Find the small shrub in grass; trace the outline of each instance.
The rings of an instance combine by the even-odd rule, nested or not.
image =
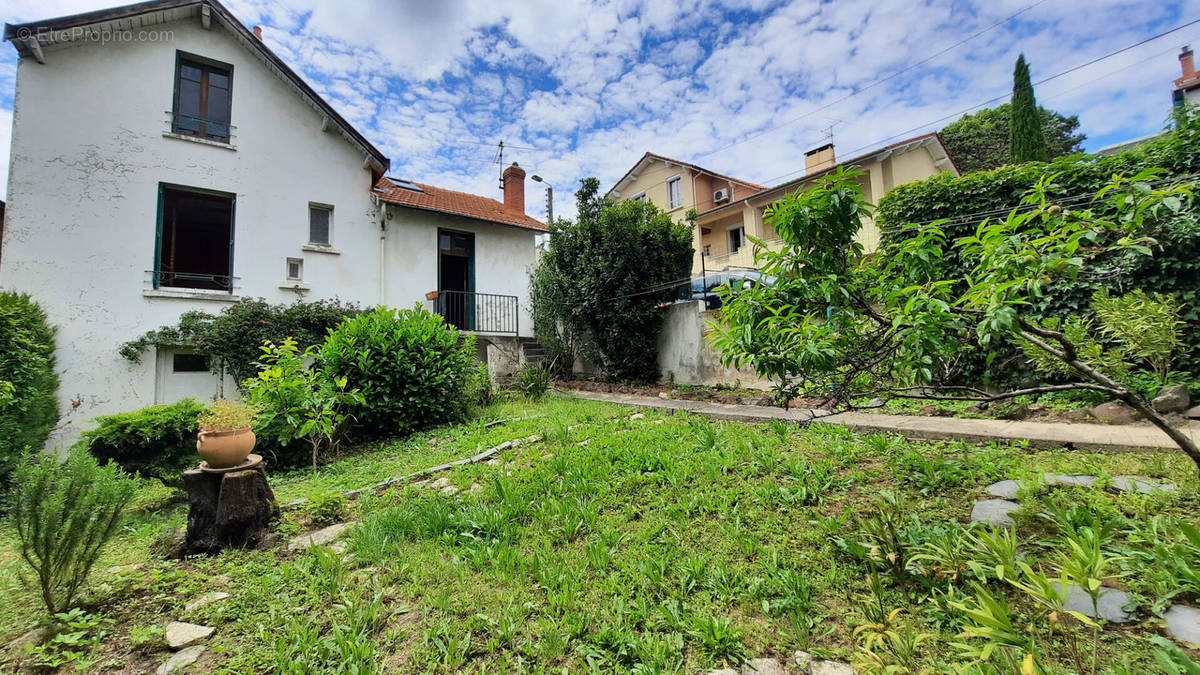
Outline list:
[[[339,492],[327,492],[311,496],[310,501],[306,508],[307,514],[315,526],[326,526],[343,521],[347,515],[347,498]]]
[[[77,447],[82,448],[102,462],[113,461],[126,471],[142,477],[158,479],[166,485],[177,486],[181,484],[180,473],[197,462],[196,443],[198,428],[197,417],[205,408],[203,404],[189,398],[176,403],[152,406],[134,411],[98,417],[96,428],[83,433]]]
[[[137,484],[114,464],[99,465],[96,459],[76,448],[62,464],[54,456],[41,454],[18,466],[14,474],[13,522],[18,535],[21,556],[33,571],[38,590],[48,612],[52,615],[70,608],[102,549],[118,528],[124,508],[134,496]]]
[[[5,292],[0,294],[0,487],[4,483],[26,448],[41,449],[58,420],[57,393],[59,380],[55,370],[54,345],[54,329],[48,324],[46,314],[28,295]]]
[[[321,366],[331,378],[345,378],[348,388],[358,390],[364,399],[353,407],[350,414],[364,433],[373,436],[403,435],[422,429],[463,419],[470,405],[470,385],[478,367],[474,337],[445,324],[442,318],[418,307],[402,310],[381,307],[344,321],[328,337],[319,355]]]
[[[536,364],[528,364],[522,368],[518,375],[515,386],[525,399],[531,401],[537,401],[544,397],[549,389],[551,380],[551,368],[541,363]]]

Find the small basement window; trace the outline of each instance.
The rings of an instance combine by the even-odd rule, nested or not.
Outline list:
[[[297,258],[288,258],[286,262],[286,279],[290,281],[301,281],[303,278],[303,259]]]
[[[314,245],[327,246],[331,245],[332,206],[316,204],[309,204],[309,210],[310,230],[309,243]]]
[[[160,215],[154,276],[154,287],[173,287],[227,291],[232,292],[232,268],[234,195],[173,186],[160,185]]]
[[[175,373],[184,373],[205,372],[209,371],[207,360],[205,356],[201,354],[183,353],[175,353],[173,356],[173,362],[172,371]]]

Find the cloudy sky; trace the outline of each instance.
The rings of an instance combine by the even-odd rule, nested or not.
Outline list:
[[[411,0],[405,1],[227,0],[227,4],[246,25],[262,25],[265,41],[392,158],[392,175],[498,197],[494,143],[505,140],[505,161],[516,161],[554,184],[560,214],[573,213],[570,195],[580,177],[596,175],[607,188],[647,150],[692,161],[712,169],[770,185],[798,174],[805,150],[822,143],[829,127],[842,158],[946,124],[962,112],[1008,93],[1016,54],[1027,54],[1035,82],[1200,17],[1200,0],[1131,3],[1124,0],[879,0],[875,2],[611,0],[587,4],[557,0]],[[1169,108],[1171,80],[1179,75],[1179,46],[1200,40],[1200,23],[1037,86],[1038,103],[1080,117],[1089,150],[1161,130]],[[6,0],[2,19],[16,23],[119,4],[118,0]],[[16,54],[9,44],[0,51],[0,169],[6,178]],[[541,216],[541,186],[528,181],[528,204]]]

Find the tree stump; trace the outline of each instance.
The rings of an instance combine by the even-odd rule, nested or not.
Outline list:
[[[274,494],[268,483],[262,462],[253,467],[221,473],[212,472],[198,468],[183,472],[183,482],[188,494],[189,510],[186,539],[186,549],[188,554],[211,553],[227,548],[251,548],[259,545],[269,536],[271,523],[281,516]]]

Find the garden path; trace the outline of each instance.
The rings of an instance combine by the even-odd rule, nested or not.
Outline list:
[[[1036,447],[1063,447],[1103,451],[1176,450],[1177,446],[1159,429],[1148,425],[1112,425],[1088,423],[1042,422],[896,415],[862,412],[847,412],[829,416],[823,411],[795,408],[788,410],[776,407],[728,404],[600,392],[568,391],[571,396],[640,407],[688,411],[712,418],[748,422],[764,422],[776,419],[799,422],[812,421],[816,415],[824,423],[843,425],[859,433],[896,433],[911,439],[929,440],[1000,441],[1026,441]],[[1190,422],[1182,429],[1200,443],[1200,423]]]

